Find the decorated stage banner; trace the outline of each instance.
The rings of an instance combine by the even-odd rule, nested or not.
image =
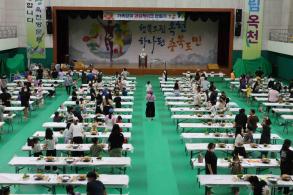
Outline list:
[[[248,60],[259,59],[257,58],[261,57],[262,43],[263,20],[263,0],[245,0],[246,4],[245,6],[244,17],[245,15],[244,23],[243,44],[243,53],[242,58]]]
[[[42,59],[46,57],[45,54],[45,39],[46,29],[45,24],[46,26],[45,17],[45,0],[26,0],[25,7],[26,5],[25,14],[26,25],[27,39],[27,54],[28,58],[33,59]]]
[[[120,12],[107,11],[103,12],[103,20],[111,20],[122,21],[120,20],[129,21],[184,21],[185,19],[185,13],[183,12]]]

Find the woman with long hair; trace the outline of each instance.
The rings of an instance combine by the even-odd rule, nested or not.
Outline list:
[[[114,124],[113,128],[112,129],[111,133],[108,139],[109,147],[109,156],[112,157],[121,157],[122,155],[122,148],[124,140],[124,136],[123,135],[120,131],[120,128],[118,124]]]
[[[153,95],[153,91],[151,90],[147,92],[146,101],[147,101],[146,106],[146,117],[151,119],[152,121],[155,116],[155,96]]]
[[[56,145],[58,141],[58,139],[57,138],[53,136],[53,131],[49,128],[47,128],[45,132],[45,142],[46,156],[50,156],[55,157],[56,155]],[[48,166],[45,167],[46,170],[50,170],[50,167]],[[53,170],[57,170],[57,167],[55,166],[54,165]]]

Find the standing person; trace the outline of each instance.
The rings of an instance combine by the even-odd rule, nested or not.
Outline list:
[[[154,97],[153,92],[152,90],[147,92],[146,101],[147,101],[146,106],[146,117],[151,119],[152,121],[155,116],[155,95]]]
[[[60,116],[60,113],[56,111],[54,114],[53,121],[54,122],[62,122],[64,119],[64,117]],[[64,128],[55,128],[52,130],[56,131],[60,131]]]
[[[19,93],[19,97],[21,102],[21,106],[24,107],[24,119],[27,119],[28,117],[29,108],[30,92],[28,91],[28,87],[22,87],[21,91]]]
[[[3,105],[1,100],[0,105],[0,122],[3,122],[4,120],[4,115],[3,117],[5,108]]]
[[[258,126],[257,125],[258,121],[259,123],[259,118],[256,116],[255,111],[254,109],[251,109],[250,114],[247,121],[247,129],[253,132],[254,134]]]
[[[179,96],[180,94],[180,89],[179,82],[180,81],[176,80],[173,88],[174,90],[174,92],[175,96]]]
[[[147,81],[146,88],[146,92],[151,91],[152,90],[152,86],[150,81]]]
[[[116,116],[112,113],[115,111],[111,108],[110,110],[109,108],[109,115],[108,113],[105,117],[105,131],[109,131],[112,130],[114,125],[115,125],[116,121]]]
[[[73,80],[70,74],[68,72],[64,81],[64,84],[66,89],[67,95],[70,95],[71,91],[71,88],[73,84]]]
[[[3,88],[2,91],[2,93],[0,95],[0,99],[1,99],[4,106],[7,107],[11,107],[11,101],[10,103],[11,97],[10,93],[7,92],[7,88]]]
[[[212,106],[213,105],[214,106],[215,104],[216,106],[218,94],[216,90],[212,89],[211,94],[210,92],[209,100]]]
[[[207,79],[207,77],[204,77],[204,79],[201,83],[201,85],[202,91],[208,95],[208,91],[210,87],[210,83]]]
[[[208,145],[208,149],[205,155],[205,167],[206,175],[213,175],[217,174],[217,157],[214,151],[215,149],[215,144],[213,143],[209,143]],[[206,187],[207,194],[210,195],[212,194],[211,189],[210,187]]]
[[[87,76],[85,72],[83,71],[82,70],[81,79],[82,84],[87,84]]]
[[[74,118],[74,121],[69,128],[69,131],[72,136],[72,140],[74,144],[83,144],[84,131],[82,125],[78,123],[78,119],[76,118]],[[84,152],[80,151],[76,151],[71,153],[73,154],[71,155],[76,156],[80,156],[78,157],[84,156]]]
[[[291,149],[290,148],[291,144],[291,140],[285,139],[281,149],[280,152],[280,163],[281,175],[285,174],[290,175],[292,175],[293,159],[293,153]],[[290,192],[289,188],[287,187],[285,187],[283,191],[284,194],[288,195]]]
[[[119,95],[119,91],[118,94],[117,92],[113,101],[115,104],[115,108],[121,108],[122,106],[121,102],[122,100],[122,99]]]
[[[162,79],[165,81],[169,80],[168,79],[168,75],[167,70],[164,70],[162,74]]]
[[[125,80],[129,75],[129,73],[126,68],[123,68],[123,72],[122,70],[121,75]]]
[[[41,146],[39,142],[39,138],[38,137],[34,137],[32,143],[33,141],[32,148],[32,152],[34,157],[38,157],[43,155],[42,152]]]
[[[89,84],[90,88],[90,93],[91,101],[94,101],[96,98],[96,94],[95,90],[92,85],[93,84]]]
[[[43,69],[41,65],[39,63],[38,67],[37,71],[36,69],[37,75],[36,76],[36,80],[42,80],[43,78]]]
[[[92,171],[93,172],[88,172],[87,175],[87,180],[88,180],[86,189],[87,193],[87,195],[107,195],[105,186],[104,185],[101,181],[97,180],[97,175],[96,173]]]
[[[271,126],[271,120],[267,117],[265,118],[264,119],[262,125],[262,129],[260,141],[260,144],[271,144],[271,129],[270,124]],[[262,154],[266,156],[267,156],[267,152],[263,152]]]
[[[109,145],[109,156],[112,157],[121,157],[122,155],[122,148],[124,141],[124,137],[122,133],[120,132],[120,128],[118,124],[115,124],[112,129],[111,133],[108,139]]]
[[[268,94],[268,102],[273,103],[278,102],[279,100],[280,93],[276,90],[275,86],[274,85],[272,89],[269,89]],[[267,111],[269,114],[271,107],[271,106],[267,106]]]
[[[49,156],[56,157],[56,145],[58,141],[58,139],[54,136],[53,135],[53,131],[49,128],[47,128],[45,134],[45,142],[46,156]],[[50,170],[50,167],[48,166],[45,167],[46,170]],[[55,166],[54,165],[53,170],[57,170],[57,167]]]
[[[247,115],[245,113],[245,109],[240,109],[239,112],[240,113],[235,116],[235,127],[241,127],[242,130],[246,130],[247,119]]]

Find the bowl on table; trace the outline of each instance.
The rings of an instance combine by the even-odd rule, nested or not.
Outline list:
[[[86,179],[86,175],[82,174],[81,174],[77,176],[77,180],[80,181],[85,181]]]
[[[269,164],[270,163],[270,159],[268,158],[263,158],[261,159],[262,163]]]
[[[252,143],[250,144],[251,148],[257,148],[258,146],[258,144],[254,143]]]
[[[98,132],[96,131],[91,131],[91,135],[97,135]]]
[[[33,176],[35,180],[39,181],[44,179],[46,177],[42,174],[36,174]]]
[[[281,179],[284,181],[290,181],[291,180],[291,176],[286,174],[282,174],[284,175],[281,175]]]
[[[215,138],[216,137],[220,137],[222,135],[219,133],[214,133]]]
[[[208,122],[207,125],[210,126],[212,125],[212,122]]]
[[[85,162],[90,162],[91,161],[91,157],[87,156],[83,157],[82,156],[82,161]]]
[[[226,146],[226,144],[224,143],[220,143],[218,144],[219,148],[225,148]]]
[[[225,126],[225,123],[220,123],[220,126],[223,127]]]
[[[267,180],[269,182],[272,184],[277,184],[278,178],[274,177],[268,177]]]
[[[69,175],[64,175],[61,177],[61,181],[64,183],[68,182],[71,178]]]
[[[47,156],[49,157],[45,157],[45,161],[48,162],[54,162],[55,160],[55,158],[51,156]]]
[[[73,144],[72,147],[74,149],[78,149],[79,145],[80,144]]]
[[[70,157],[69,157],[65,159],[66,163],[68,164],[72,164],[74,162],[74,158]]]

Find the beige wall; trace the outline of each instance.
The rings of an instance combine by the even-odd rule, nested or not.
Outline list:
[[[46,0],[46,5],[57,6],[91,6],[112,7],[110,6],[119,7],[167,7],[208,8],[236,8],[244,9],[244,0],[177,0]],[[282,27],[282,14],[284,14],[283,5],[283,1],[292,1],[290,0],[264,0],[265,4],[264,19],[264,37],[263,35],[264,42],[264,49],[266,49],[266,44],[269,34],[269,29]],[[6,23],[9,24],[18,26],[18,33],[21,47],[25,47],[25,36],[26,36],[24,20],[24,0],[5,0],[6,13]],[[239,38],[234,38],[234,50],[241,50],[242,46],[242,40]],[[52,47],[52,37],[47,35],[46,40],[46,47]],[[4,0],[0,0],[2,2]]]
[[[0,0],[0,25],[5,25],[5,14],[6,16],[5,9],[5,0]]]

